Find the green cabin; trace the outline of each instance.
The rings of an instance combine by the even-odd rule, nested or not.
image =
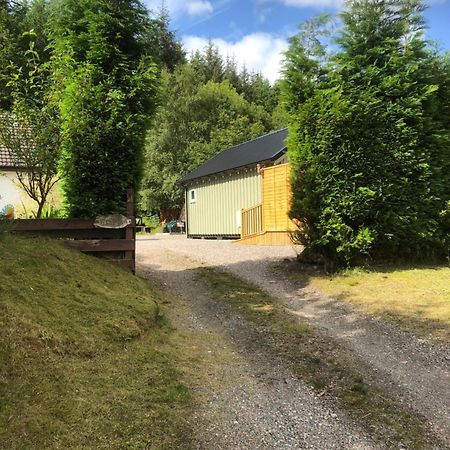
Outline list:
[[[185,187],[186,203],[186,231],[189,238],[210,238],[219,237],[237,239],[241,237],[242,219],[242,211],[262,203],[262,172],[264,168],[269,167],[286,162],[286,148],[287,129],[282,129],[224,150],[185,176],[179,183]]]

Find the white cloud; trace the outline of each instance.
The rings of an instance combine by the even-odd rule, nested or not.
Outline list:
[[[172,16],[176,14],[184,8],[182,7],[186,4],[185,0],[164,0],[164,4],[165,6],[169,11]],[[155,12],[159,10],[162,4],[162,0],[144,0],[144,2],[151,10]]]
[[[164,0],[164,6],[168,9],[171,16],[173,18],[179,17],[182,13],[187,13],[191,16],[199,16],[208,14],[212,14],[214,10],[212,3],[208,0]],[[162,2],[161,0],[144,0],[144,2],[152,11],[156,12],[160,9]]]
[[[344,5],[344,0],[281,0],[284,5],[298,7],[300,8],[305,7],[331,7],[339,9]]]
[[[287,40],[278,37],[268,33],[258,32],[244,36],[240,41],[231,42],[221,39],[211,39],[224,57],[229,56],[234,56],[238,64],[241,68],[245,65],[248,70],[260,72],[272,82],[279,78],[283,57],[282,53],[288,48]],[[208,45],[208,39],[196,36],[183,36],[183,42],[188,53],[198,50],[202,50]]]
[[[212,5],[209,1],[199,0],[188,1],[185,7],[189,15],[194,16],[200,16],[209,14],[213,13],[214,10]]]

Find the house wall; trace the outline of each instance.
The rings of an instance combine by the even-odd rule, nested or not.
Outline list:
[[[29,198],[21,186],[17,179],[16,172],[8,169],[0,169],[0,210],[5,206],[10,204],[14,206],[15,216],[17,218],[26,218],[33,217],[33,213],[37,210],[37,206],[36,202]],[[49,204],[55,207],[60,207],[60,196],[56,186],[50,194],[48,201]]]
[[[192,181],[187,187],[187,233],[191,236],[240,236],[240,224],[241,210],[261,202],[261,175],[257,174],[256,167],[231,172],[220,175],[208,177]],[[194,188],[196,197],[195,202],[190,201],[190,192]]]

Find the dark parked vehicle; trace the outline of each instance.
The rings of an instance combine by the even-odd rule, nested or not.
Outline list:
[[[185,229],[185,224],[183,221],[175,220],[174,220],[169,222],[164,226],[163,231],[163,232],[172,234],[173,233],[184,233]]]

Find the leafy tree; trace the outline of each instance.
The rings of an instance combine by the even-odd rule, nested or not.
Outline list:
[[[223,73],[224,79],[228,80],[233,87],[239,92],[241,85],[241,76],[239,72],[237,62],[234,57],[227,56],[224,65],[224,71]]]
[[[148,136],[147,143],[144,181],[141,192],[141,208],[149,214],[159,210],[180,208],[183,203],[183,190],[177,185],[177,181],[190,171],[223,149],[274,129],[274,125],[285,126],[285,118],[278,106],[279,89],[271,86],[269,82],[259,74],[250,74],[245,68],[239,72],[235,58],[229,57],[224,60],[214,42],[209,42],[206,48],[191,55],[189,62],[176,68],[174,72],[164,71],[160,94],[160,106]]]
[[[63,124],[63,147],[61,170],[65,176],[64,188],[68,211],[71,216],[91,216],[123,211],[127,187],[137,188],[141,175],[143,147],[150,117],[155,109],[158,71],[152,59],[152,39],[148,13],[139,0],[56,0],[56,11],[53,26],[53,55],[54,79],[60,93],[60,108]]]
[[[12,3],[6,0],[1,0],[0,3],[0,109],[7,110],[12,106],[12,100],[10,90],[7,86],[10,75],[10,65],[19,61],[21,52],[19,41],[24,30],[22,25],[26,11],[24,6],[20,4]]]
[[[26,53],[27,63],[25,67],[16,67],[14,76],[8,84],[11,89],[13,103],[11,113],[0,113],[0,139],[8,149],[15,166],[18,180],[20,184],[28,196],[37,203],[36,217],[40,219],[49,194],[58,180],[57,171],[57,164],[60,151],[60,126],[59,113],[52,98],[50,68],[48,63],[43,63],[31,40],[30,48]]]
[[[196,51],[192,57],[190,62],[200,80],[204,83],[209,81],[220,82],[224,80],[225,68],[224,62],[218,47],[210,40],[208,44],[202,52]]]
[[[220,83],[211,81],[204,83],[199,81],[196,70],[189,64],[177,68],[173,74],[165,73],[163,77],[161,107],[157,113],[147,141],[145,173],[142,194],[142,209],[150,213],[158,210],[181,207],[183,200],[183,191],[177,184],[178,179],[223,149],[251,138],[256,137],[271,129],[270,117],[262,107],[250,103],[236,92],[227,80]]]
[[[339,265],[356,261],[363,255],[390,257],[406,256],[415,258],[441,256],[448,252],[449,236],[444,224],[448,217],[448,206],[450,179],[449,152],[448,107],[448,71],[442,57],[427,48],[422,36],[422,5],[420,1],[361,0],[350,3],[341,16],[344,25],[336,41],[340,47],[329,63],[318,58],[324,55],[321,46],[306,46],[303,34],[291,41],[285,73],[284,96],[289,113],[290,133],[288,146],[293,167],[293,189],[294,197],[291,215],[304,223],[298,237],[308,248],[320,253],[333,264]]]

